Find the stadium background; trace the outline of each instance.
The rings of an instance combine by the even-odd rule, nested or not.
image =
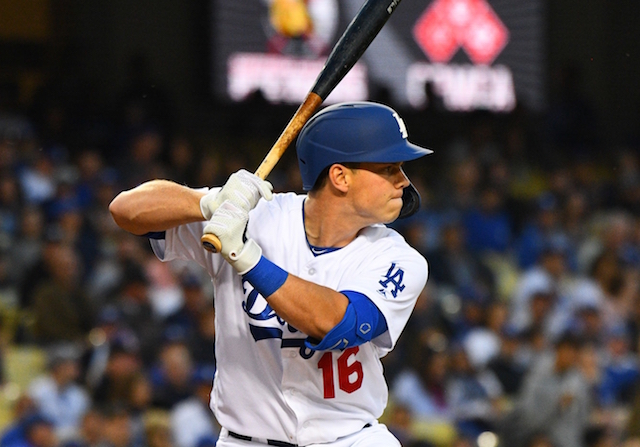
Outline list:
[[[183,266],[168,267],[155,264],[144,241],[123,235],[110,224],[106,206],[116,192],[158,175],[197,186],[221,183],[234,169],[255,167],[291,115],[295,105],[270,105],[257,95],[237,104],[214,96],[211,70],[216,57],[213,2],[37,0],[18,2],[0,0],[0,312],[2,316],[2,387],[0,394],[4,446],[28,443],[37,447],[80,445],[203,447],[213,442],[215,424],[198,439],[185,439],[175,424],[178,404],[201,405],[200,395],[215,364],[210,352],[211,291],[199,272]],[[384,360],[392,390],[392,406],[385,418],[408,447],[426,441],[438,446],[496,445],[492,432],[507,440],[504,422],[519,399],[520,382],[502,381],[498,388],[485,385],[490,358],[473,358],[471,369],[458,357],[471,351],[498,358],[494,350],[507,338],[517,340],[518,360],[507,364],[525,375],[534,371],[536,348],[544,355],[558,340],[579,342],[572,368],[588,391],[588,416],[555,428],[576,443],[548,444],[549,433],[525,445],[635,445],[640,434],[638,275],[640,267],[640,48],[639,1],[558,0],[544,2],[542,83],[547,104],[536,112],[522,106],[509,113],[450,113],[440,109],[404,110],[411,138],[435,149],[437,154],[409,169],[425,200],[425,212],[399,229],[432,261],[433,278],[396,352]],[[541,328],[512,319],[526,276],[540,262],[537,254],[558,249],[567,263],[562,290],[553,292],[555,301],[569,304],[543,309]],[[48,375],[67,361],[80,367],[80,376],[68,375],[88,401],[66,420],[36,418],[36,411],[63,405],[45,392],[37,401],[40,374]],[[291,149],[271,176],[277,190],[299,190],[294,153]],[[456,259],[471,272],[466,280],[438,267],[447,263],[457,236],[463,240]],[[424,363],[455,380],[411,381]],[[45,427],[41,439],[20,438],[21,428]],[[590,333],[585,309],[596,310],[597,328]],[[609,263],[610,275],[593,273],[596,260]],[[538,226],[546,212],[555,213],[550,227]],[[618,359],[611,351],[616,340],[625,341]],[[475,389],[478,395],[459,393],[453,402],[453,391]],[[562,321],[561,329],[549,329],[550,321]],[[371,99],[388,100],[380,91]]]

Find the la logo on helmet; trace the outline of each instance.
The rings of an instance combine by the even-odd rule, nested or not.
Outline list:
[[[405,124],[401,117],[397,114],[398,113],[394,111],[393,116],[396,120],[399,126],[399,129],[403,138],[406,139],[408,136],[408,132],[407,132]]]

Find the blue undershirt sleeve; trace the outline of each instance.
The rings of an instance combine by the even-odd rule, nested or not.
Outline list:
[[[140,236],[145,237],[150,239],[161,240],[166,238],[166,232],[164,231],[159,231],[157,232],[149,232],[143,235]]]

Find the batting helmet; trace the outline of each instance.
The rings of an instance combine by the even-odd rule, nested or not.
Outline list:
[[[393,109],[381,104],[370,102],[356,102],[332,105],[315,114],[303,127],[297,139],[296,148],[304,190],[308,191],[312,189],[322,171],[333,163],[366,162],[392,163],[410,161],[432,153],[432,150],[417,146],[407,141],[407,132],[403,121]],[[420,205],[420,196],[412,184],[403,191],[403,206],[399,217],[407,217],[417,211]]]

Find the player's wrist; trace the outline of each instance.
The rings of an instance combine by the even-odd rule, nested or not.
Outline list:
[[[262,248],[252,239],[248,239],[244,244],[239,252],[233,252],[229,253],[227,260],[237,271],[240,275],[244,275],[255,267],[259,262],[262,256]]]
[[[288,276],[288,272],[278,266],[260,254],[260,257],[254,266],[242,274],[247,281],[265,298],[267,298],[277,291],[285,282]]]

